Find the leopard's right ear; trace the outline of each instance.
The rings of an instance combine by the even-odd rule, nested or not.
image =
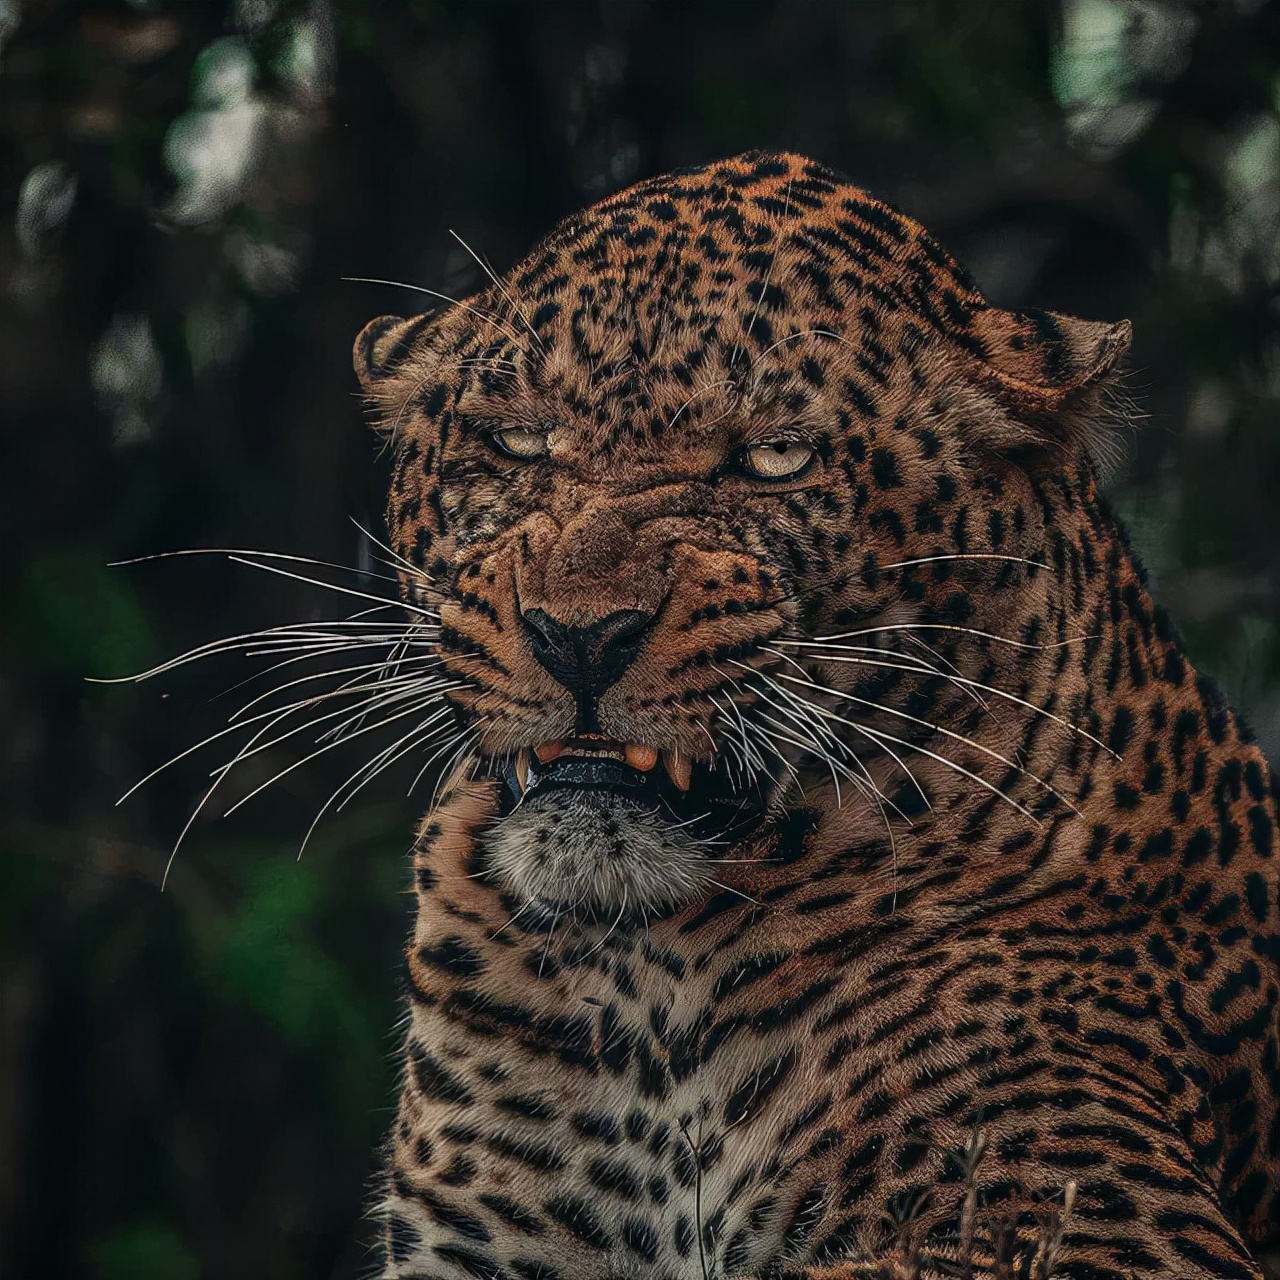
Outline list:
[[[411,317],[383,316],[369,323],[356,338],[353,351],[354,369],[367,396],[376,397],[384,388],[384,384],[401,373],[416,350],[425,345],[426,334],[435,318],[434,312]]]

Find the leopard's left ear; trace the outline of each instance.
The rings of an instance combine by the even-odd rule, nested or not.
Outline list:
[[[1132,326],[1126,319],[1115,323],[1086,321],[1062,314],[1035,309],[1013,312],[991,307],[975,313],[969,331],[986,349],[983,371],[1003,401],[1032,414],[1058,414],[1076,394],[1104,383],[1115,374],[1132,341]]]
[[[963,345],[970,356],[977,383],[998,403],[1001,411],[975,415],[969,429],[988,446],[1028,467],[1060,462],[1063,456],[1087,456],[1102,477],[1117,469],[1125,453],[1118,427],[1126,422],[1125,397],[1113,394],[1121,376],[1121,363],[1131,343],[1132,325],[1126,320],[1114,323],[1085,321],[1062,314],[1032,309],[1013,313],[989,306],[971,314]]]
[[[401,373],[409,359],[418,352],[435,317],[432,312],[406,318],[398,316],[383,316],[366,325],[355,341],[353,352],[353,365],[367,396],[375,398],[384,383]]]

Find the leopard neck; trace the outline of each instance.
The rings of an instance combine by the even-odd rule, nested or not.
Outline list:
[[[1210,681],[1195,674],[1171,620],[1151,599],[1144,572],[1087,467],[1075,475],[1056,473],[1031,484],[1039,518],[1013,549],[1024,562],[997,576],[998,589],[976,594],[971,616],[942,623],[937,674],[926,678],[892,671],[875,691],[843,675],[849,668],[830,665],[831,682],[844,678],[842,697],[828,700],[847,715],[850,691],[869,710],[865,722],[883,736],[861,762],[880,795],[869,797],[848,779],[815,784],[808,796],[815,821],[803,856],[784,855],[804,877],[856,868],[881,910],[901,911],[919,886],[947,887],[963,877],[966,900],[1082,873],[1103,843],[1120,868],[1131,848],[1123,838],[1113,846],[1114,811],[1132,818],[1155,807],[1183,809],[1215,759],[1196,759],[1181,747],[1204,726],[1223,760],[1241,749],[1240,730]],[[768,876],[752,871],[733,883],[753,895],[770,891]],[[1173,723],[1172,749],[1163,746]]]

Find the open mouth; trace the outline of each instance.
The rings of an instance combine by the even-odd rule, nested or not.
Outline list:
[[[546,741],[517,752],[502,773],[504,785],[499,813],[504,817],[521,804],[549,793],[573,789],[612,793],[621,800],[665,816],[698,837],[718,838],[755,825],[763,815],[773,786],[771,779],[758,774],[754,779],[730,778],[727,770],[689,759],[681,753],[592,735]]]

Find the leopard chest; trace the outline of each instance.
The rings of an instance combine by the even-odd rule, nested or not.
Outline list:
[[[414,1010],[409,1063],[395,1145],[393,1187],[398,1207],[434,1263],[473,1267],[485,1258],[511,1274],[614,1275],[702,1277],[750,1272],[790,1253],[824,1207],[805,1195],[813,1180],[795,1178],[796,1123],[825,1091],[819,1052],[805,1054],[802,1027],[750,1028],[724,1016],[723,973],[676,977],[667,969],[616,954],[559,980],[555,1008],[469,997],[465,1016],[447,1002]]]

